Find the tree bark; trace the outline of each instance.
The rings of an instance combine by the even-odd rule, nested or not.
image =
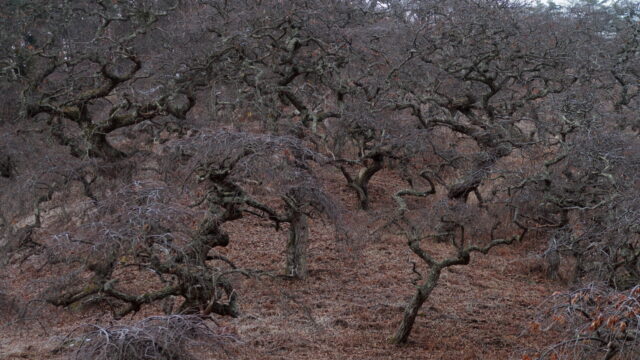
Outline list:
[[[420,308],[429,297],[431,293],[437,284],[443,267],[435,266],[430,271],[427,279],[423,284],[419,286],[410,303],[405,308],[402,321],[395,334],[391,339],[391,343],[396,344],[402,344],[406,343],[411,332]]]
[[[307,215],[298,211],[292,211],[291,214],[289,237],[287,244],[286,255],[286,274],[294,278],[301,279],[305,279],[308,273],[306,253],[307,253],[308,241],[308,226]]]
[[[362,210],[369,210],[369,201],[370,201],[368,189],[369,182],[374,175],[383,168],[383,164],[384,156],[381,154],[375,154],[370,157],[371,161],[367,166],[359,171],[355,178],[352,178],[345,168],[341,166],[341,170],[347,181],[349,186],[356,190],[356,193],[358,197],[358,207]]]

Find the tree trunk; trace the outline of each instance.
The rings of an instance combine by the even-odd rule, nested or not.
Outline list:
[[[369,182],[374,175],[383,168],[383,164],[384,156],[381,154],[375,154],[369,158],[371,159],[368,165],[360,170],[354,179],[343,165],[340,169],[348,183],[348,185],[355,190],[358,198],[358,205],[359,209],[366,210],[369,208],[369,199],[368,186]]]
[[[361,189],[361,191],[358,191],[360,209],[365,210],[369,209],[369,199],[368,186],[369,182],[374,175],[383,168],[383,164],[384,156],[380,154],[377,154],[371,157],[371,163],[365,168],[361,170],[355,180],[355,185]]]
[[[286,274],[297,279],[305,279],[308,273],[306,256],[308,244],[308,227],[307,216],[301,212],[293,210],[291,213],[291,218],[289,236],[286,252]]]
[[[401,323],[396,331],[395,335],[391,339],[391,343],[396,344],[402,344],[406,343],[411,332],[420,308],[429,297],[431,293],[436,286],[441,273],[442,268],[439,266],[435,266],[430,271],[427,280],[418,288],[411,301],[404,310],[403,318]]]

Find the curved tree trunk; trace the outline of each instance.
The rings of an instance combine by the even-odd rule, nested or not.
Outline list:
[[[430,271],[427,280],[419,287],[409,303],[405,308],[402,321],[391,340],[392,344],[402,344],[406,343],[413,327],[420,308],[429,297],[431,293],[436,286],[438,282],[442,269],[440,266],[435,266]]]
[[[358,197],[358,208],[362,210],[368,210],[370,198],[369,197],[368,186],[371,179],[375,174],[383,168],[383,164],[384,156],[381,154],[376,154],[370,157],[371,161],[368,165],[360,170],[355,178],[350,175],[344,167],[340,168],[350,187],[351,187],[355,190]]]

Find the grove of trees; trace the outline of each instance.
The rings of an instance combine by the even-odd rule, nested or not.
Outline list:
[[[90,310],[109,314],[116,320],[141,312],[155,314],[130,326],[96,326],[83,336],[103,339],[75,352],[79,358],[142,359],[150,352],[157,358],[191,358],[188,343],[204,338],[218,345],[238,340],[210,329],[201,319],[242,315],[242,297],[252,297],[251,288],[236,286],[240,278],[313,282],[310,224],[326,223],[339,243],[384,241],[384,235],[400,237],[416,261],[405,285],[414,292],[397,320],[397,328],[388,330],[392,344],[407,344],[419,316],[447,268],[473,264],[473,258],[510,245],[528,243],[539,252],[549,281],[562,281],[567,289],[542,303],[535,323],[561,335],[556,343],[525,357],[545,359],[635,359],[640,357],[640,4],[634,1],[579,0],[566,7],[512,0],[191,0],[5,0],[0,4],[0,251],[1,272],[18,272],[28,264],[36,268],[39,290],[23,302],[0,276],[0,321],[14,327],[20,317],[30,320],[36,304],[70,309],[80,304],[99,304]],[[262,222],[275,235],[271,247],[281,247],[285,269],[242,267],[242,259],[230,258],[221,250],[244,236],[233,226],[249,218]],[[372,193],[370,183],[389,175],[401,180],[403,187]],[[434,244],[449,246],[448,256],[433,251]],[[113,348],[123,349],[119,358],[108,354]],[[242,256],[256,256],[248,246]]]

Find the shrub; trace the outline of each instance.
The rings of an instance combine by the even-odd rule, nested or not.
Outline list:
[[[87,360],[141,360],[148,359],[189,360],[198,358],[194,353],[198,350],[218,351],[226,344],[237,341],[233,335],[225,334],[221,328],[213,328],[198,316],[171,315],[169,316],[152,316],[130,325],[120,325],[105,327],[94,325],[87,326],[89,329],[77,337],[68,336],[65,342],[66,347],[77,345],[77,349],[71,354],[70,359]]]

